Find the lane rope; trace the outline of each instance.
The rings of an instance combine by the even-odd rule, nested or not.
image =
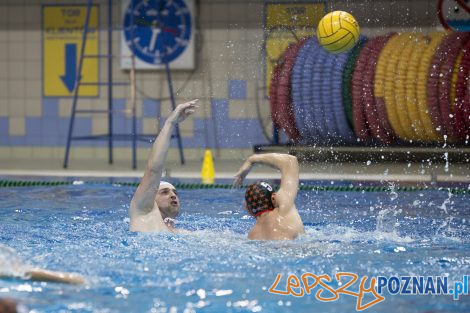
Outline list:
[[[388,186],[344,186],[329,186],[307,185],[301,183],[299,186],[299,190],[306,191],[343,191],[366,192],[381,192],[400,191],[404,192],[427,191],[444,191],[453,194],[470,194],[470,185],[468,188],[456,187],[445,187],[425,186],[421,187],[411,186],[396,186],[392,187]],[[74,181],[36,181],[14,180],[0,180],[0,188],[25,187],[51,187],[69,185],[100,185],[132,187],[136,187],[140,184],[137,182],[115,182],[91,181],[84,181],[80,180]],[[249,185],[243,185],[239,187],[234,187],[230,184],[213,184],[191,183],[172,183],[178,189],[242,189],[247,187]],[[279,187],[278,185],[274,185],[275,189]]]

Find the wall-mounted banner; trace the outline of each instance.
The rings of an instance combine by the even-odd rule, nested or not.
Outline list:
[[[126,69],[131,69],[131,61],[129,57],[133,52],[136,58],[136,69],[163,69],[167,61],[172,69],[195,69],[195,52],[194,23],[195,15],[194,0],[174,0],[170,1],[156,0],[122,0],[123,26],[121,48],[121,68]]]
[[[43,72],[43,95],[47,97],[72,97],[77,78],[77,74],[87,8],[86,6],[63,5],[45,5],[42,10]],[[97,55],[99,50],[98,41],[98,6],[93,6],[91,12],[89,24],[89,30],[86,42],[85,51],[85,55]],[[98,58],[85,58],[83,65],[81,77],[81,82],[98,82]],[[79,96],[98,96],[99,91],[98,86],[80,86],[79,91]]]

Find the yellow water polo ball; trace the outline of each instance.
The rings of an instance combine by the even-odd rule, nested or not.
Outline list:
[[[352,48],[356,44],[359,39],[360,30],[359,25],[354,17],[349,13],[342,11],[334,11],[325,15],[320,21],[317,28],[316,33],[320,45],[326,50],[332,53],[342,53]]]

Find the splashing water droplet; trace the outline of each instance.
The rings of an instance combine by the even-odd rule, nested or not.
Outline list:
[[[406,250],[406,248],[398,246],[398,248],[397,246],[394,250],[394,252],[398,252],[396,253],[401,252],[405,252]]]
[[[443,157],[445,161],[444,171],[447,172],[449,171],[449,167],[448,152],[445,152]]]

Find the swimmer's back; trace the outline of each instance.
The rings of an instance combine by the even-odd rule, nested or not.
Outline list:
[[[297,238],[299,234],[305,233],[303,224],[295,206],[284,216],[282,216],[277,208],[258,217],[257,222],[248,234],[248,239],[255,240],[291,240]]]

